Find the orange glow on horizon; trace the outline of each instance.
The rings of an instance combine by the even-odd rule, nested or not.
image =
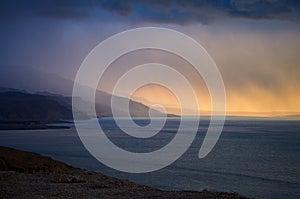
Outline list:
[[[277,116],[297,114],[300,109],[300,95],[295,95],[293,88],[288,89],[283,93],[281,98],[277,99],[276,95],[272,92],[264,90],[254,86],[251,86],[243,92],[231,90],[227,90],[227,115],[232,116]],[[179,115],[181,114],[180,109],[180,104],[177,98],[171,91],[164,87],[157,85],[148,85],[143,87],[142,87],[135,91],[132,96],[133,100],[140,102],[148,106],[151,106],[155,104],[159,104],[164,106],[167,112],[167,113]],[[201,115],[210,115],[211,106],[210,101],[210,97],[207,90],[197,94],[199,106],[199,110],[196,111],[200,111]],[[191,114],[189,115],[195,115],[195,111],[195,110],[189,110]]]

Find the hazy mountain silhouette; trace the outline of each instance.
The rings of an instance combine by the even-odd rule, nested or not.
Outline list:
[[[47,93],[47,95],[35,94],[26,93],[18,91],[11,91],[7,92],[0,92],[0,120],[11,120],[15,121],[34,120],[42,121],[65,120],[72,120],[72,98],[59,95],[56,95]],[[99,92],[97,93],[100,103],[96,103],[96,112],[98,117],[112,117],[112,112],[110,106],[109,106],[111,95],[103,92]],[[130,110],[131,116],[136,117],[148,117],[149,107],[137,102],[130,101]],[[84,113],[80,112],[82,119],[86,119],[90,118],[90,112],[94,106],[91,106],[86,109]],[[120,111],[119,115],[115,116],[121,117],[125,111],[123,107],[117,107]],[[88,103],[79,98],[77,98],[82,104],[86,104],[88,107],[90,103]],[[156,112],[157,116],[163,115],[160,112],[153,110],[152,111]],[[126,100],[125,98],[117,97],[120,100]]]
[[[33,68],[27,66],[25,67],[19,66],[17,72],[15,69],[8,66],[0,66],[0,83],[1,87],[8,88],[14,88],[20,90],[26,91],[30,93],[43,92],[47,92],[67,96],[71,96],[72,93],[73,83],[72,81],[61,77],[59,75],[43,72]]]
[[[55,100],[50,97],[40,95],[18,92],[2,92],[0,95],[0,120],[12,120],[16,121],[23,120],[37,120],[42,121],[57,120],[72,119],[72,111]]]
[[[33,107],[27,109],[19,107],[19,109],[11,107],[10,110],[6,106],[6,111],[12,110],[10,114],[7,112],[5,117],[3,111],[2,117],[10,118],[18,118],[18,116],[13,114],[12,112],[17,110],[26,112],[24,113],[19,113],[20,119],[24,119],[26,114],[30,118],[36,118],[39,116],[44,119],[46,118],[50,118],[50,116],[42,116],[35,111],[34,117],[30,117],[28,110],[34,110],[38,107],[38,104],[29,104],[36,101],[33,100],[34,96],[39,99],[39,103],[49,104],[47,109],[52,109],[57,111],[57,115],[51,112],[51,115],[55,118],[69,119],[72,108],[72,99],[71,97],[74,83],[73,81],[54,74],[45,73],[29,67],[20,67],[20,71],[15,71],[7,67],[0,67],[0,86],[1,84],[0,92],[10,91],[17,92],[13,95],[12,93],[3,98],[9,101],[8,97],[11,97],[13,101],[21,100],[19,102],[26,101],[26,107]],[[108,93],[98,90],[96,93],[96,111],[98,117],[112,117],[111,102],[112,95]],[[148,117],[150,108],[141,103],[131,100],[130,101],[130,112],[132,117]],[[84,101],[77,96],[76,101],[87,107],[85,111],[89,113],[93,110],[94,106],[89,103]],[[119,116],[124,116],[127,108],[122,105],[124,103],[118,103],[114,105],[119,111]],[[128,99],[121,97],[113,96],[117,102],[123,102]],[[162,116],[163,114],[158,111],[152,109],[152,112],[157,116]],[[82,86],[83,89],[92,89],[87,87]],[[2,105],[9,102],[2,101]],[[41,108],[41,110],[45,111],[46,107]],[[10,102],[8,106],[14,106]],[[25,90],[29,92],[25,95]],[[18,95],[19,99],[16,99]],[[53,105],[55,101],[56,105]],[[62,111],[58,111],[59,108]],[[41,101],[45,100],[45,102]],[[35,94],[28,94],[33,93]]]

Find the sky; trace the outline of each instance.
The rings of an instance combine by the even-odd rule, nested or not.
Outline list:
[[[228,114],[251,115],[265,115],[298,114],[300,110],[300,96],[299,92],[300,78],[300,2],[288,0],[252,0],[248,1],[228,0],[212,1],[208,0],[190,1],[179,1],[135,0],[121,1],[117,0],[91,1],[68,1],[48,0],[10,1],[2,0],[0,4],[0,37],[1,49],[0,53],[1,81],[2,86],[10,85],[11,80],[17,88],[19,79],[6,78],[8,71],[23,76],[24,71],[35,70],[58,75],[63,78],[73,80],[83,60],[94,47],[102,41],[114,34],[133,28],[152,26],[170,28],[181,32],[191,37],[201,44],[210,55],[220,70],[226,89]],[[171,65],[185,75],[195,89],[201,109],[204,113],[210,110],[210,97],[204,82],[194,72],[189,65],[179,58],[167,53],[148,50],[134,52],[120,58],[113,63],[106,75],[99,83],[99,89],[111,92],[114,84],[123,72],[136,65],[155,61]],[[148,105],[160,103],[166,106],[169,112],[178,113],[178,101],[174,95],[165,88],[155,85],[147,85],[137,90],[131,98]],[[27,79],[26,83],[36,84],[34,79]],[[174,79],[174,86],[180,86]],[[48,90],[46,87],[38,90]],[[51,81],[45,77],[44,81]],[[34,90],[34,85],[29,88]]]

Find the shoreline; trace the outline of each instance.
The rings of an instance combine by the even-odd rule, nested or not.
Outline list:
[[[55,123],[55,125],[50,125],[48,125],[54,122],[31,121],[0,121],[0,130],[34,130],[53,129],[67,129],[71,128],[69,126],[61,125],[56,125],[59,123]],[[62,123],[61,121],[60,123]]]
[[[126,180],[119,179],[111,177],[95,172],[73,167],[64,163],[54,160],[49,157],[40,155],[36,153],[22,151],[11,148],[0,146],[0,198],[82,198],[208,198],[227,198],[238,199],[247,198],[235,193],[220,192],[211,190],[195,191],[167,191],[158,189],[148,186],[142,185]]]

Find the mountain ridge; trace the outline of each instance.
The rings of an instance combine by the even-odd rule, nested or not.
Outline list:
[[[73,120],[72,107],[72,97],[68,97],[60,95],[47,92],[30,93],[22,91],[18,91],[15,89],[7,89],[2,92],[0,90],[0,120],[5,121],[22,121],[26,120],[43,121]],[[97,91],[96,98],[98,99],[95,106],[97,115],[97,117],[113,117],[110,104],[110,101],[113,96],[109,94],[101,91]],[[146,106],[141,103],[129,100],[130,104],[130,113],[132,117],[149,117],[150,108]],[[80,112],[81,119],[87,119],[91,118],[90,112],[93,107],[91,106],[86,109],[91,109],[84,112]],[[122,116],[125,112],[124,107],[119,106],[119,108],[117,103],[116,108],[120,109],[120,115],[115,116]],[[81,103],[90,105],[78,97],[74,100],[80,100]],[[128,100],[128,99],[116,96],[115,97],[119,100]],[[164,115],[157,111],[152,109],[158,115]]]

